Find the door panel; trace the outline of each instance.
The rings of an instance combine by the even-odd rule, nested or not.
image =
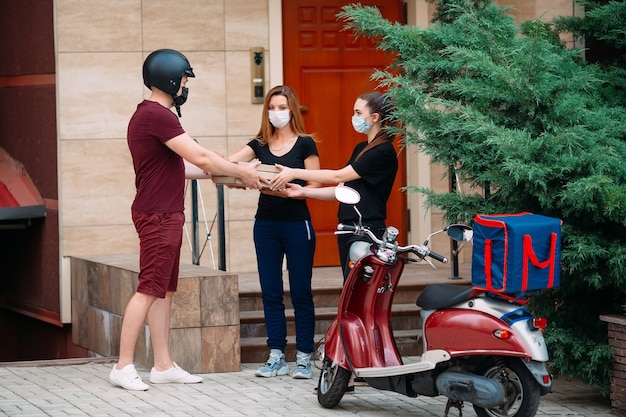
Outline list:
[[[344,167],[356,143],[365,140],[367,136],[354,132],[351,123],[354,102],[361,93],[376,89],[377,84],[369,79],[375,68],[383,69],[391,63],[392,57],[376,50],[376,43],[362,37],[355,41],[351,31],[341,31],[344,24],[336,19],[336,14],[351,1],[328,0],[284,0],[283,5],[283,35],[284,83],[294,89],[301,103],[305,126],[308,132],[315,134],[322,168],[335,169]],[[339,265],[335,234],[337,219],[337,202],[308,200],[317,237],[315,266],[328,266]],[[405,244],[408,226],[405,194],[399,189],[405,185],[405,158],[403,152],[399,157],[399,170],[388,205],[387,224],[398,228]],[[363,6],[377,6],[388,20],[404,22],[404,7],[401,0],[360,0]]]

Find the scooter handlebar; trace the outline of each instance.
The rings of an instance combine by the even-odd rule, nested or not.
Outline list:
[[[359,229],[359,227],[355,225],[349,225],[341,223],[339,223],[337,227],[337,231],[334,233],[340,232],[356,233]]]
[[[447,263],[448,261],[449,260],[445,257],[441,255],[431,251],[429,254],[429,256],[438,261],[443,263]]]
[[[351,225],[340,223],[337,227],[335,234],[355,234],[368,236],[371,241],[380,246],[394,249],[398,253],[402,253],[411,252],[417,255],[422,259],[428,256],[442,263],[446,263],[449,261],[446,257],[432,251],[426,246],[411,245],[405,246],[399,246],[390,244],[386,244],[380,239],[375,236],[373,232],[367,228],[360,225]]]

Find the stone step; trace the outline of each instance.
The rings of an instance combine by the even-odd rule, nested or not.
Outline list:
[[[417,297],[426,286],[433,283],[469,284],[468,268],[463,268],[461,272],[466,274],[466,278],[450,280],[449,268],[433,271],[431,267],[423,264],[419,265],[407,265],[402,278],[395,290],[391,321],[397,346],[402,356],[421,355],[421,345],[418,341],[421,335],[421,320],[419,316],[420,309],[415,304]],[[254,363],[263,362],[267,359],[268,351],[263,309],[258,273],[247,273],[239,276],[240,338],[242,363]],[[339,266],[314,268],[312,286],[316,317],[315,338],[316,343],[323,339],[326,331],[336,316],[343,281]],[[286,350],[287,361],[295,361],[295,335],[294,312],[290,300],[288,279],[284,272],[284,299],[286,310],[288,342]]]
[[[246,338],[241,338],[241,363],[261,363],[266,362],[269,352],[266,342],[266,337],[250,337]],[[421,340],[422,333],[420,329],[409,329],[407,330],[394,330],[394,337],[401,356],[420,356],[422,351]],[[295,336],[287,335],[287,345],[285,353],[286,359],[289,363],[295,361],[296,352],[295,343]],[[324,334],[316,334],[314,338],[316,351],[320,343],[323,343]]]
[[[401,283],[395,288],[394,300],[394,304],[399,304],[414,305],[419,295],[428,284],[415,282]],[[335,307],[338,305],[341,294],[341,287],[329,289],[323,289],[313,288],[313,299],[315,308]],[[258,311],[263,309],[263,305],[260,290],[255,291],[245,292],[240,291],[239,295],[240,311],[242,313],[252,311]],[[287,287],[284,292],[284,303],[286,309],[293,309],[290,296],[290,292]]]
[[[410,264],[405,267],[405,271],[395,291],[394,303],[403,304],[414,304],[417,297],[426,286],[433,283],[442,283],[469,284],[469,266],[463,265],[461,271],[466,276],[459,279],[450,279],[449,268],[434,270],[428,265],[420,264]],[[314,268],[312,284],[314,303],[316,307],[338,306],[342,288],[342,278],[339,267],[320,267]],[[263,310],[258,273],[239,273],[239,289],[240,311]],[[284,271],[284,300],[286,308],[292,308],[290,296],[288,280]]]
[[[395,290],[394,303],[405,304],[414,304],[417,298],[426,285],[420,284],[410,283],[406,285],[399,285]],[[325,290],[320,290],[313,288],[313,300],[316,308],[331,307],[335,307],[338,305],[341,293],[341,287],[331,291]],[[256,292],[250,292],[244,293],[240,292],[239,299],[239,306],[240,312],[263,310],[263,305],[260,291]],[[289,289],[284,291],[284,303],[286,309],[292,309],[293,307],[291,302]]]
[[[313,301],[316,308],[320,307],[337,306],[338,304],[341,293],[341,287],[329,289],[323,289],[313,288]],[[263,305],[260,290],[244,292],[240,290],[239,297],[239,307],[241,312],[263,310]],[[284,297],[283,297],[286,309],[292,309],[293,307],[291,301],[290,292],[287,286],[284,292]]]
[[[420,308],[414,304],[394,304],[392,307],[392,325],[394,329],[401,330],[420,328],[421,321],[419,315]],[[261,337],[266,335],[266,329],[265,325],[264,314],[262,310],[257,310],[253,311],[246,311],[240,312],[240,338],[257,337]],[[315,333],[324,333],[334,319],[337,315],[337,306],[331,307],[315,307],[316,326]],[[293,309],[285,309],[285,315],[287,320],[288,334],[295,334],[294,321],[295,317]]]

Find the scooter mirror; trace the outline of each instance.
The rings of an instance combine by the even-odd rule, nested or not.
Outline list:
[[[360,194],[355,190],[351,188],[346,186],[339,185],[335,187],[335,198],[339,201],[345,204],[349,204],[353,205],[358,203],[360,200]]]
[[[448,236],[452,239],[459,242],[465,242],[470,241],[473,237],[473,230],[468,226],[460,224],[456,224],[448,227],[447,232]]]

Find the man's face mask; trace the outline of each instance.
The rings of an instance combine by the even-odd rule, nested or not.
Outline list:
[[[180,108],[187,100],[188,96],[188,88],[184,87],[182,87],[181,95],[175,96],[173,96],[174,103],[177,113],[179,117],[182,117],[181,113]]]
[[[365,134],[369,133],[370,130],[372,125],[365,122],[366,117],[353,116],[352,119],[352,125],[356,132],[360,133]]]

